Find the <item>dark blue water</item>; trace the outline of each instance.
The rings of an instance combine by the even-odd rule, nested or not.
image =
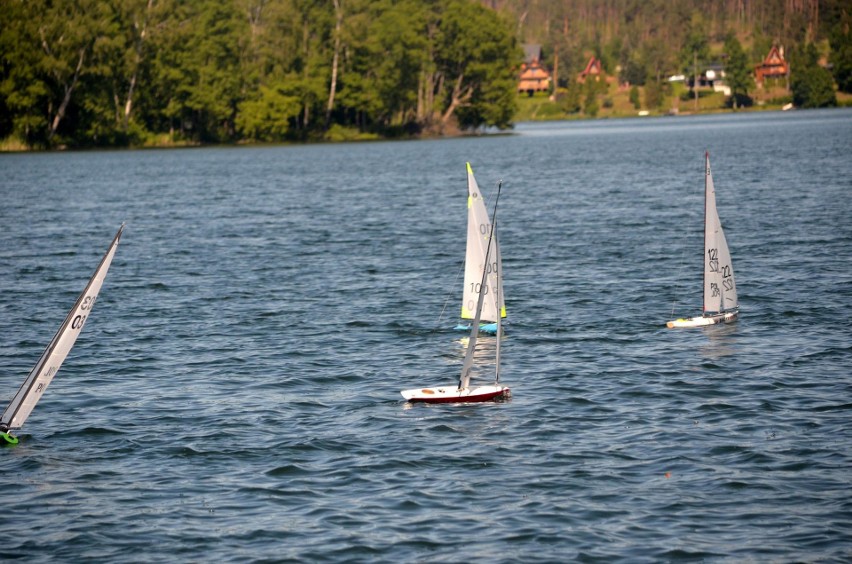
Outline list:
[[[523,125],[512,136],[340,145],[0,155],[0,317],[0,402],[8,401],[64,317],[123,220],[128,226],[94,313],[61,371],[22,430],[20,446],[0,450],[1,561],[20,555],[28,561],[511,561],[846,560],[852,558],[852,315],[852,110]],[[466,221],[466,159],[487,194],[503,178],[499,218],[509,325],[503,348],[502,381],[513,388],[512,400],[498,405],[406,406],[399,389],[456,381],[464,349],[452,327],[458,314]],[[695,313],[700,304],[704,150],[711,153],[719,210],[733,256],[742,312],[737,324],[692,331],[666,330],[665,320]]]

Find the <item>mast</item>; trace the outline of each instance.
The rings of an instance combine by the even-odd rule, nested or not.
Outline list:
[[[708,188],[709,166],[709,151],[705,150],[705,165],[704,222],[704,247],[702,253],[702,315],[706,315],[707,308],[707,304],[704,298],[706,294],[706,287],[708,283],[708,272],[707,261],[709,260],[707,252],[709,241],[707,225],[707,210]]]
[[[479,294],[476,307],[475,314],[471,327],[471,332],[459,382],[459,390],[469,387],[470,377],[478,334],[482,308],[486,291],[486,283],[488,279],[488,264],[496,223],[496,212],[502,185],[502,181],[499,181],[492,221],[487,244],[485,259]],[[498,323],[501,318],[498,314]]]
[[[500,352],[502,328],[502,300],[501,296],[502,284],[501,274],[502,266],[502,262],[499,255],[499,248],[497,248],[498,258],[496,262],[495,275],[496,280],[495,287],[495,302],[498,308],[497,319],[496,342],[495,375],[495,384],[499,383],[500,367]],[[502,179],[498,183],[498,195],[502,184]],[[494,221],[496,224],[496,200],[495,202]],[[490,241],[489,246],[490,249]]]

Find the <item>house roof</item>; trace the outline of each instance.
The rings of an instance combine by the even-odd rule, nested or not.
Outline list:
[[[581,75],[584,76],[591,74],[600,74],[602,70],[602,67],[600,62],[597,58],[593,56],[589,60],[584,70],[582,71]]]
[[[782,53],[777,46],[773,46],[765,58],[763,62],[763,66],[773,66],[785,64],[785,60]]]
[[[540,62],[542,58],[542,50],[540,44],[523,44],[524,54],[524,61],[528,64],[534,62]]]

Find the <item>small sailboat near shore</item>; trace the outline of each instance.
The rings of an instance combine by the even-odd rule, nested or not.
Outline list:
[[[410,389],[401,391],[401,395],[410,402],[437,403],[456,403],[479,402],[506,399],[510,396],[510,388],[499,384],[500,370],[500,342],[502,334],[502,316],[496,316],[495,323],[496,327],[495,378],[492,384],[471,387],[471,379],[481,319],[485,301],[489,292],[483,291],[478,293],[474,308],[467,349],[458,383],[442,386]],[[500,303],[500,286],[501,269],[498,262],[493,269],[483,268],[478,283],[482,289],[488,286],[495,289],[492,293],[495,303]],[[498,247],[489,243],[496,240],[496,217],[497,205],[501,185],[498,186],[493,219],[489,224],[486,247],[483,264],[488,264],[492,253]]]
[[[484,302],[479,324],[479,332],[496,335],[498,318],[506,318],[505,302],[503,298],[502,289],[482,284],[483,270],[496,271],[501,268],[501,255],[497,237],[489,238],[492,223],[488,215],[486,204],[474,176],[470,162],[466,163],[468,192],[468,214],[464,280],[461,314],[462,320],[471,320],[475,317],[474,312],[481,291],[485,292]],[[456,326],[454,330],[469,331],[472,323],[463,321]]]
[[[731,257],[719,217],[716,205],[715,190],[710,166],[709,153],[705,153],[705,220],[703,274],[703,315],[689,318],[681,318],[666,322],[668,328],[688,328],[708,326],[720,323],[728,323],[736,320],[739,312],[738,299]]]
[[[14,445],[18,443],[18,438],[11,434],[12,430],[20,429],[51,382],[73,346],[93,308],[115,253],[124,228],[122,224],[97,268],[62,324],[13,398],[0,417],[0,445]]]

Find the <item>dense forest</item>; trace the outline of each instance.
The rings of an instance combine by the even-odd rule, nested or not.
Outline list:
[[[849,0],[81,0],[0,0],[0,138],[5,148],[166,145],[202,143],[334,139],[452,134],[486,127],[509,128],[518,105],[517,80],[525,43],[540,43],[558,84],[567,91],[591,52],[622,82],[642,86],[646,95],[665,88],[664,77],[723,56],[728,63],[751,69],[774,44],[786,47],[794,71],[790,89],[803,92],[805,103],[852,88],[852,49]],[[746,71],[734,99],[747,100],[752,83]]]

